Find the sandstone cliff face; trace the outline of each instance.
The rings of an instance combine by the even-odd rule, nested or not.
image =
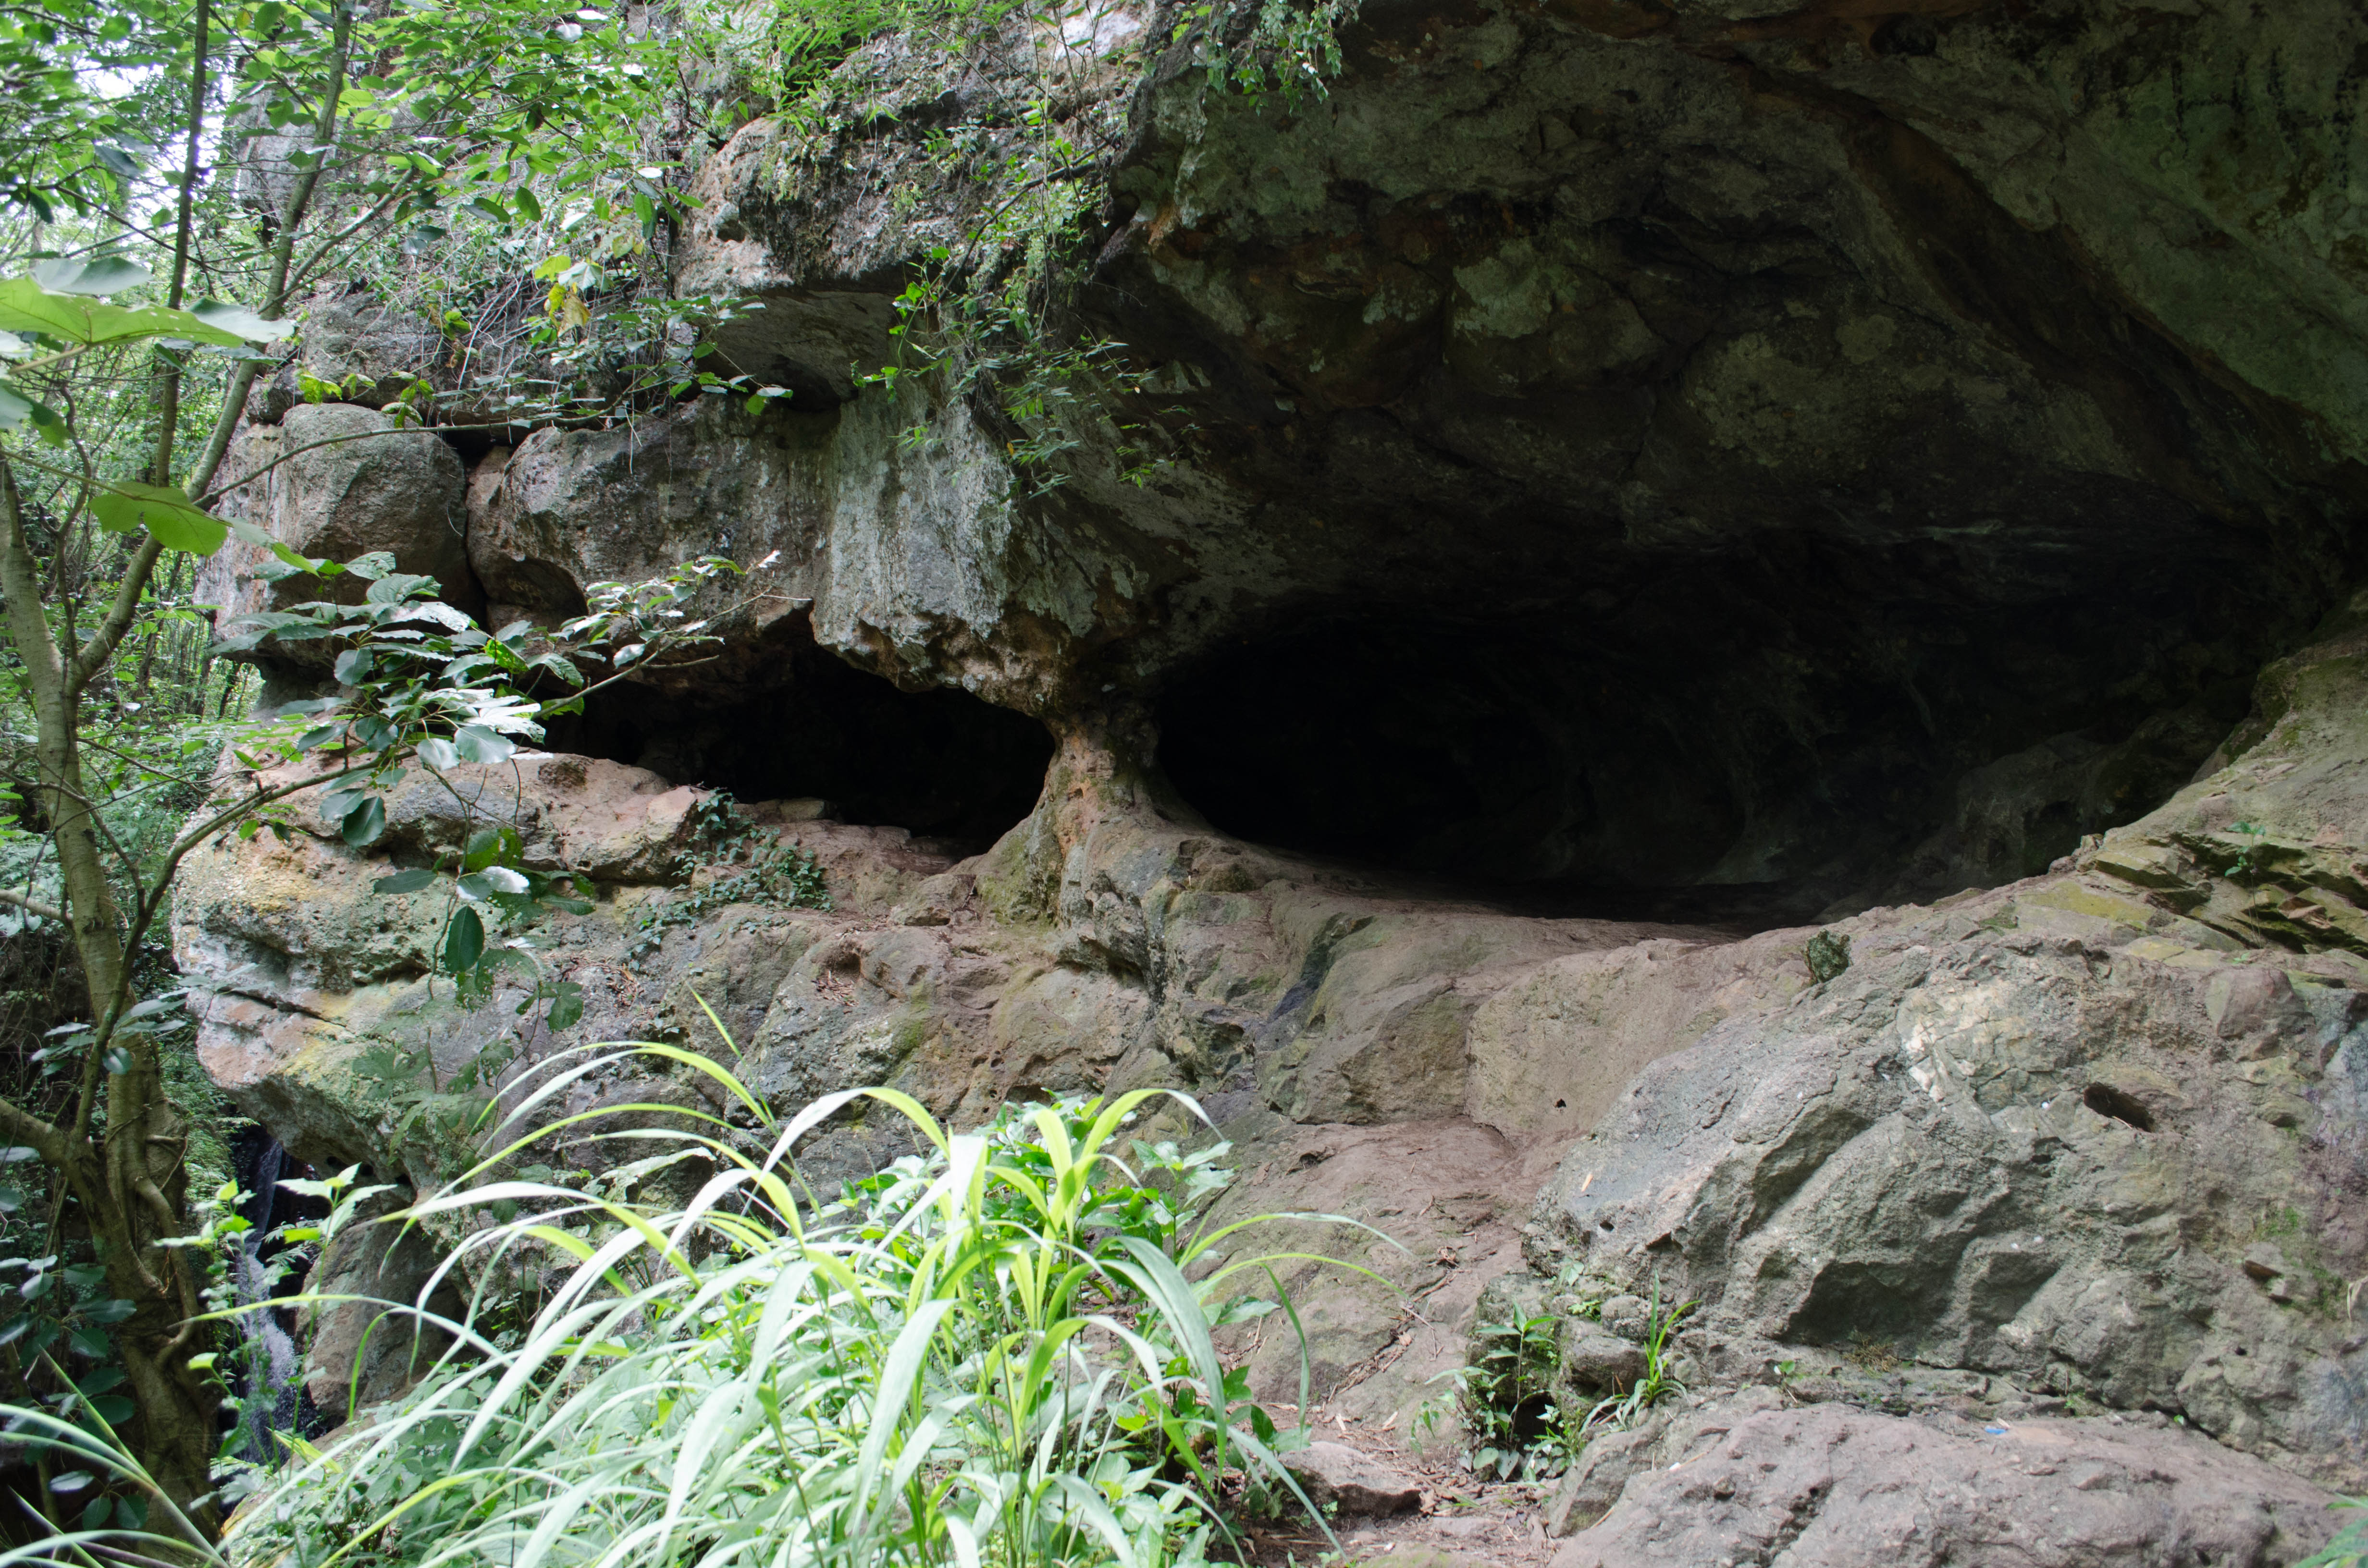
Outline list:
[[[683,287],[761,298],[724,349],[796,396],[759,416],[709,400],[610,430],[535,430],[512,446],[417,460],[462,506],[466,548],[421,565],[496,620],[572,614],[587,586],[713,551],[768,568],[716,661],[590,713],[519,767],[398,803],[398,858],[510,822],[541,864],[591,874],[600,903],[537,933],[541,962],[586,989],[580,1040],[667,1038],[718,1053],[780,1109],[855,1083],[893,1083],[960,1121],[1016,1095],[1174,1085],[1200,1096],[1247,1176],[1226,1209],[1347,1211],[1395,1241],[1305,1234],[1389,1282],[1311,1267],[1295,1278],[1319,1381],[1348,1408],[1410,1417],[1477,1311],[1684,1293],[1708,1304],[1681,1344],[1696,1381],[1918,1408],[2151,1410],[2327,1483],[2368,1479],[2368,1381],[2346,1283],[2368,1273],[2362,1074],[2368,1072],[2368,738],[2354,576],[2368,347],[2349,61],[2368,26],[2341,4],[1584,4],[1363,6],[1328,97],[1260,102],[1213,89],[1166,14],[1121,11],[1053,56],[1019,29],[951,62],[868,45],[838,74],[852,129],[815,141],[759,120],[705,164]],[[211,1072],[301,1156],[437,1183],[452,1153],[387,1104],[373,1051],[423,1049],[446,1076],[500,1045],[510,1007],[461,1008],[427,980],[430,900],[370,898],[359,856],[308,840],[225,846],[194,859],[175,929]],[[1085,387],[1049,445],[995,398],[861,384],[892,352],[893,294],[995,194],[944,146],[992,155],[1043,80],[1093,167],[1102,236],[1071,324],[1123,343],[1142,380]],[[719,783],[824,866],[832,910],[684,900],[708,885],[691,811]],[[261,518],[307,549],[364,485],[289,466]],[[697,1083],[617,1072],[580,1080],[564,1108],[695,1103]],[[422,483],[358,538],[427,552]],[[823,1176],[884,1158],[860,1127],[828,1132],[807,1157]],[[257,407],[256,449],[352,411]],[[1253,1344],[1254,1377],[1295,1387],[1297,1346]],[[1845,971],[1804,955],[1817,923],[1850,945]]]

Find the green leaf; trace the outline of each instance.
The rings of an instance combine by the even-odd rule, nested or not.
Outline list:
[[[40,403],[4,381],[0,381],[0,431],[14,430],[29,420],[45,427],[59,422],[55,413]]]
[[[100,1328],[87,1325],[72,1330],[69,1335],[69,1343],[75,1351],[95,1358],[106,1357],[112,1352],[112,1339]]]
[[[32,268],[33,278],[42,289],[56,293],[87,296],[108,296],[149,282],[154,275],[145,267],[120,257],[101,257],[87,261],[51,260],[36,262]]]
[[[361,801],[344,815],[340,824],[340,835],[348,846],[358,848],[366,847],[383,835],[386,821],[383,801],[374,796]]]
[[[128,534],[144,527],[164,547],[209,557],[221,548],[229,526],[201,510],[179,489],[120,480],[93,494],[88,506],[106,531]]]
[[[561,982],[557,987],[545,1020],[547,1027],[554,1030],[571,1028],[581,1019],[584,1009],[584,993],[581,984],[572,982]]]
[[[52,1478],[50,1484],[52,1492],[62,1494],[69,1494],[85,1489],[93,1483],[95,1476],[87,1471],[75,1470],[63,1472]]]
[[[137,1310],[135,1302],[121,1299],[112,1299],[108,1301],[85,1306],[83,1310],[83,1315],[93,1323],[110,1325],[120,1324],[129,1319]]]
[[[292,335],[288,321],[267,319],[249,308],[211,299],[202,299],[190,307],[190,313],[205,324],[253,343],[266,343],[285,339]]]
[[[448,770],[459,764],[460,755],[456,747],[449,741],[439,737],[430,737],[420,742],[416,749],[416,756],[423,764],[438,771]]]
[[[347,685],[359,685],[369,677],[372,671],[374,661],[372,651],[367,648],[350,650],[337,656],[334,667],[335,675],[339,681]]]
[[[463,871],[480,871],[491,866],[513,864],[523,853],[523,841],[516,829],[506,827],[485,827],[473,832],[465,847]]]
[[[233,348],[245,347],[245,338],[209,324],[188,312],[160,307],[126,308],[44,290],[33,278],[0,281],[0,331],[35,332],[84,346],[167,336]]]
[[[396,570],[394,556],[389,551],[372,551],[343,563],[342,571],[372,583]]]
[[[435,587],[437,582],[432,576],[390,572],[376,576],[365,593],[366,603],[386,605],[401,604],[416,589]]]
[[[465,908],[459,911],[449,924],[443,957],[446,969],[451,973],[460,974],[474,968],[484,955],[485,942],[485,932],[482,922],[474,910]]]
[[[131,1071],[133,1062],[129,1052],[120,1047],[110,1047],[105,1054],[104,1063],[106,1071],[111,1075],[121,1075]]]
[[[455,737],[456,747],[462,758],[472,762],[487,765],[498,764],[508,759],[517,751],[513,743],[491,731],[476,725],[463,725]]]
[[[539,201],[529,189],[520,187],[512,194],[512,200],[519,213],[530,222],[540,222],[542,215]]]
[[[377,895],[394,895],[416,892],[434,886],[438,880],[432,870],[414,869],[401,871],[375,881],[370,891]]]
[[[246,543],[268,551],[284,565],[300,574],[320,571],[330,564],[306,557],[254,523],[242,519],[226,519],[231,532]]]
[[[131,1418],[136,1407],[131,1398],[120,1395],[108,1394],[90,1398],[85,1403],[96,1415],[111,1426],[120,1426]]]

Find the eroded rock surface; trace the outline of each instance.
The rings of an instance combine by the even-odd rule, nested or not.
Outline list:
[[[427,1233],[383,1220],[405,1207],[413,1194],[398,1187],[363,1200],[352,1223],[329,1241],[306,1275],[305,1290],[324,1298],[347,1298],[305,1312],[303,1385],[314,1411],[335,1426],[406,1392],[447,1350],[452,1340],[427,1314],[456,1323],[466,1318],[466,1297],[451,1277],[438,1278],[440,1253]]]
[[[1387,1515],[1407,1511],[1418,1506],[1420,1487],[1412,1477],[1392,1469],[1343,1444],[1317,1441],[1289,1454],[1283,1460],[1317,1507],[1335,1506],[1342,1513]]]
[[[1746,1415],[1692,1453],[1630,1481],[1616,1507],[1554,1556],[1554,1568],[1793,1562],[1828,1568],[2061,1568],[2169,1563],[2271,1568],[2301,1561],[2334,1533],[2325,1495],[2269,1466],[2182,1433],[2052,1419],[2000,1426],[1911,1421],[1830,1405]]]
[[[1572,1147],[1541,1200],[1532,1259],[1574,1292],[1645,1291],[1707,1303],[1691,1342],[1730,1376],[1749,1377],[1798,1345],[1843,1351],[1872,1345],[1920,1366],[2011,1374],[2119,1406],[2176,1410],[2203,1430],[2332,1476],[2360,1473],[2363,1375],[2346,1284],[2368,1269],[2355,1212],[2368,1176],[2360,1091],[2368,1034],[2368,965],[2346,928],[2368,826],[2359,756],[2362,643],[2349,631],[2277,666],[2264,682],[2255,743],[2163,808],[2051,876],[1918,909],[1873,911],[1833,928],[1850,938],[1849,969],[1778,1006],[1748,1010],[1642,1071],[1620,1105]],[[2202,887],[2173,875],[2172,846],[2198,841],[2197,814],[2243,812],[2263,855]],[[2262,943],[2263,922],[2310,937],[2304,949]]]
[[[419,1061],[430,1086],[597,1039],[689,1042],[727,1062],[780,1113],[833,1088],[887,1082],[962,1123],[1012,1097],[1159,1085],[1198,1096],[1244,1174],[1219,1213],[1345,1213],[1383,1234],[1293,1219],[1268,1244],[1367,1267],[1287,1266],[1318,1394],[1410,1427],[1480,1313],[1560,1313],[1566,1403],[1632,1386],[1656,1305],[1700,1301],[1673,1349],[1698,1402],[1597,1441],[1558,1521],[1647,1492],[1588,1551],[1755,1552],[1939,1520],[1920,1549],[1966,1551],[1991,1521],[1961,1486],[2066,1510],[2037,1562],[2212,1547],[2215,1561],[2287,1562],[2311,1528],[2208,1501],[2270,1471],[2191,1437],[2064,1437],[2080,1464],[2042,1475],[2021,1443],[1778,1403],[1809,1398],[2032,1426],[2065,1403],[2158,1415],[2329,1484],[2368,1480],[2368,1364],[2349,1320],[2348,1282],[2368,1274],[2362,1085],[2368,1085],[2368,612],[2321,619],[2358,575],[2368,347],[2347,69],[2368,24],[2339,0],[2158,5],[1374,4],[1350,16],[1328,92],[1260,102],[1213,84],[1180,13],[1118,7],[1075,40],[1012,21],[951,59],[874,40],[835,74],[823,132],[761,119],[705,160],[676,258],[683,288],[759,299],[722,338],[733,367],[795,392],[762,414],[708,398],[607,428],[395,435],[368,408],[262,399],[236,460],[248,472],[330,434],[242,493],[250,515],[313,553],[386,548],[495,623],[575,614],[589,585],[721,552],[761,571],[718,599],[719,656],[611,696],[510,770],[404,787],[384,858],[318,835],[209,847],[189,863],[174,930],[210,1072],[301,1157],[435,1184],[457,1165],[388,1062]],[[1138,391],[1084,384],[1055,431],[984,382],[955,395],[873,383],[901,289],[1004,196],[989,175],[1046,101],[1080,153],[1092,244],[1061,274],[1077,328],[1120,344]],[[566,1040],[516,1036],[516,989],[472,1011],[427,979],[441,905],[366,889],[496,821],[600,889],[595,912],[517,933],[586,1004]],[[1716,1410],[1721,1440],[1875,1458],[1845,1507],[1782,1515],[1770,1480],[1701,1502],[1668,1470]],[[690,825],[720,784],[751,803],[757,835],[817,856],[834,908],[724,903]],[[308,361],[378,394],[412,331],[355,295],[324,304]],[[694,1075],[623,1063],[573,1085],[564,1109],[723,1102]],[[199,592],[235,610],[311,595],[231,546]],[[1272,1321],[1234,1332],[1262,1396],[1294,1400],[1303,1352]],[[824,1179],[900,1153],[874,1129],[832,1128],[803,1156]],[[620,1162],[631,1143],[538,1149],[562,1169]],[[2207,1499],[2162,1505],[2134,1442]]]
[[[1215,88],[1178,45],[1132,80],[1089,49],[1070,93],[1078,142],[1104,148],[1106,239],[1084,285],[1087,315],[1153,373],[1145,397],[1074,420],[1056,489],[1012,468],[1012,421],[988,399],[923,410],[849,384],[841,366],[887,353],[885,296],[992,195],[930,153],[942,124],[1005,151],[1036,46],[1013,35],[951,62],[867,48],[837,79],[848,129],[819,138],[761,121],[703,166],[685,276],[765,300],[728,346],[746,369],[803,389],[759,429],[708,410],[628,437],[531,437],[533,460],[490,499],[482,574],[508,555],[552,597],[705,540],[785,552],[783,594],[810,600],[820,642],[905,681],[953,682],[1060,722],[1120,693],[1157,706],[1163,764],[1193,802],[1233,832],[1468,877],[1789,885],[1798,914],[2024,876],[2171,791],[2241,715],[2246,686],[2331,599],[2360,495],[2347,437],[2366,322],[2326,162],[2344,89],[2333,65],[2279,74],[2282,113],[2248,87],[2297,38],[2324,63],[2361,20],[2329,0],[2258,24],[2241,5],[2111,17],[2068,2],[2023,14],[1988,6],[1843,22],[1813,6],[1736,19],[1722,6],[1364,8],[1344,30],[1344,74],[1287,111]],[[586,529],[597,473],[629,467],[631,528]],[[1147,485],[1125,483],[1120,426],[1156,461]],[[1308,722],[1309,711],[1387,710],[1366,733]]]

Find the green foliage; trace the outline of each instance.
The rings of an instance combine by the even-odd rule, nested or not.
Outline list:
[[[108,1423],[128,1420],[132,1409],[130,1400],[118,1392],[124,1380],[109,1330],[131,1315],[134,1303],[112,1298],[105,1289],[104,1270],[93,1264],[69,1262],[53,1253],[43,1256],[0,1258],[0,1277],[9,1280],[10,1308],[0,1321],[0,1345],[6,1347],[14,1399],[39,1399],[70,1420],[83,1403]],[[38,1367],[54,1371],[51,1392],[37,1393],[33,1374]]]
[[[199,1225],[194,1233],[165,1243],[191,1261],[201,1278],[200,1298],[211,1312],[232,1317],[245,1315],[249,1301],[274,1298],[282,1283],[318,1255],[317,1244],[349,1224],[359,1202],[387,1187],[354,1187],[357,1166],[324,1182],[284,1177],[279,1185],[290,1192],[329,1199],[333,1210],[324,1221],[281,1225],[267,1237],[255,1237],[255,1226],[242,1212],[255,1196],[228,1179],[191,1206]],[[260,1335],[240,1334],[228,1349],[202,1352],[189,1358],[191,1369],[203,1372],[236,1374],[224,1387],[224,1409],[235,1412],[235,1422],[223,1438],[217,1462],[226,1501],[233,1502],[255,1485],[256,1468],[237,1457],[250,1433],[272,1415],[279,1392],[268,1345]],[[280,1244],[267,1257],[256,1243],[266,1240]]]
[[[2368,1517],[2351,1522],[2323,1548],[2297,1563],[2294,1568],[2360,1568],[2368,1563]],[[2333,1506],[2349,1510],[2368,1510],[2368,1498],[2355,1497],[2340,1500]]]
[[[1472,1441],[1464,1460],[1473,1471],[1504,1480],[1536,1481],[1567,1470],[1583,1441],[1554,1400],[1553,1386],[1561,1363],[1557,1316],[1548,1313],[1513,1321],[1480,1324],[1474,1332],[1474,1352],[1469,1363],[1450,1374],[1458,1383],[1465,1426]]]
[[[146,136],[148,117],[158,106],[151,78],[158,62],[171,62],[179,44],[176,8],[155,5],[48,0],[43,5],[0,11],[0,81],[7,85],[10,112],[0,119],[0,204],[22,207],[46,224],[63,213],[90,214],[120,201],[141,162],[133,148]],[[89,77],[103,73],[148,89],[114,98],[95,92]]]
[[[2272,847],[2266,829],[2248,821],[2238,821],[2231,824],[2227,831],[2231,835],[2241,835],[2253,841],[2243,846],[2229,861],[2223,874],[2235,881],[2250,883],[2269,876]]]
[[[1675,1354],[1669,1343],[1679,1324],[1699,1303],[1691,1300],[1664,1310],[1660,1302],[1658,1276],[1655,1277],[1647,1310],[1647,1331],[1644,1345],[1646,1369],[1629,1390],[1605,1398],[1588,1413],[1580,1426],[1582,1436],[1606,1424],[1628,1429],[1660,1402],[1686,1392],[1686,1386],[1675,1373]]]
[[[1849,936],[1829,931],[1820,931],[1808,939],[1804,950],[1804,958],[1815,982],[1823,983],[1830,981],[1848,970],[1850,964]]]
[[[689,1139],[716,1173],[687,1208],[659,1210],[520,1181],[448,1192],[414,1209],[415,1222],[513,1200],[530,1210],[469,1238],[463,1269],[495,1257],[565,1259],[570,1270],[512,1348],[478,1338],[367,1430],[305,1461],[245,1515],[224,1544],[239,1560],[382,1565],[498,1561],[518,1568],[556,1563],[1199,1563],[1223,1528],[1224,1476],[1243,1470],[1295,1492],[1276,1457],[1283,1437],[1216,1354],[1212,1330],[1270,1306],[1226,1296],[1230,1276],[1270,1262],[1243,1258],[1189,1281],[1186,1272],[1242,1224],[1212,1230],[1197,1217],[1226,1183],[1222,1147],[1187,1155],[1172,1144],[1116,1146],[1147,1096],[1008,1108],[979,1132],[951,1136],[910,1098],[881,1089],[831,1095],[782,1126],[728,1073],[700,1057],[640,1046],[704,1074],[761,1120],[767,1142],[747,1145],[720,1126]],[[789,1153],[809,1131],[866,1097],[905,1117],[925,1149],[825,1203],[802,1192]],[[546,1096],[626,1058],[598,1047],[543,1085]]]
[[[711,912],[734,904],[830,910],[834,905],[819,859],[756,824],[727,790],[716,790],[695,803],[689,813],[689,840],[675,869],[691,883],[686,891],[643,903],[633,915],[638,938],[629,947],[628,958],[637,960],[655,949],[667,928],[694,924]]]
[[[1355,11],[1357,0],[1315,0],[1303,6],[1289,0],[1258,0],[1239,42],[1229,49],[1218,41],[1217,33],[1231,17],[1228,8],[1210,2],[1187,6],[1180,12],[1176,34],[1195,39],[1197,59],[1214,91],[1232,89],[1259,97],[1271,94],[1281,97],[1287,109],[1296,109],[1304,96],[1328,97],[1327,79],[1341,69],[1337,29]]]
[[[1594,1432],[1632,1426],[1655,1405],[1686,1391],[1676,1371],[1675,1331],[1697,1303],[1689,1301],[1663,1310],[1656,1278],[1647,1310],[1645,1370],[1631,1386],[1600,1401],[1583,1415],[1558,1405],[1554,1389],[1560,1370],[1560,1315],[1551,1312],[1502,1322],[1484,1322],[1475,1328],[1470,1363],[1445,1375],[1453,1381],[1471,1445],[1464,1457],[1468,1469],[1503,1480],[1536,1481],[1559,1474],[1574,1462]],[[1570,1316],[1600,1321],[1602,1299],[1590,1297],[1571,1306]]]

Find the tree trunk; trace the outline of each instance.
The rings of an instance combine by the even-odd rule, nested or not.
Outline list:
[[[209,1347],[205,1327],[191,1322],[201,1308],[193,1275],[180,1253],[160,1243],[186,1232],[186,1120],[165,1097],[154,1040],[142,1033],[114,1040],[114,1025],[130,1003],[130,960],[79,760],[79,681],[51,632],[40,596],[38,567],[23,528],[13,472],[0,461],[0,591],[37,721],[36,777],[65,887],[68,927],[84,967],[94,1031],[71,1126],[55,1128],[10,1107],[7,1130],[62,1172],[93,1239],[110,1295],[134,1303],[133,1314],[112,1330],[137,1412],[122,1436],[165,1493],[210,1535],[220,1525],[217,1512],[197,1501],[211,1491],[210,1467],[217,1449],[218,1391],[187,1365],[189,1356]],[[134,570],[154,570],[153,550],[135,557]]]

